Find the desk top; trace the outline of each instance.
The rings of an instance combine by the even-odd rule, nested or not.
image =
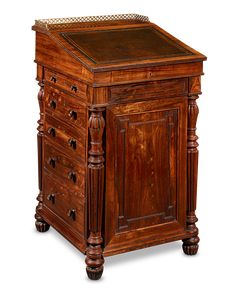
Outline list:
[[[99,30],[61,33],[62,36],[77,50],[81,52],[90,60],[95,64],[103,64],[116,63],[128,61],[138,61],[143,60],[158,59],[166,57],[174,57],[192,55],[193,53],[174,42],[163,34],[152,27],[142,27],[140,28],[125,28],[119,29]]]
[[[121,15],[60,19],[38,20],[33,27],[34,30],[43,32],[52,37],[54,41],[61,45],[66,51],[88,68],[92,70],[124,68],[131,65],[148,66],[159,64],[165,64],[186,62],[201,61],[205,59],[205,56],[186,45],[166,32],[156,25],[150,22],[147,17],[134,14],[129,15]]]

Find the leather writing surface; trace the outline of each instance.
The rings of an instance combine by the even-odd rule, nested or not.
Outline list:
[[[156,59],[170,57],[192,55],[192,53],[158,31],[150,27],[143,27],[145,28],[114,29],[110,30],[70,32],[62,33],[62,35],[68,42],[85,55],[93,62],[96,64],[121,62],[150,59]]]

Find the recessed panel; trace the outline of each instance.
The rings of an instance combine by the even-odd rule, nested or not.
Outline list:
[[[96,64],[101,64],[151,59],[155,59],[169,57],[192,55],[192,53],[176,43],[169,38],[153,28],[149,27],[145,27],[143,28],[122,29],[102,30],[98,31],[98,30],[71,32],[62,33],[62,36],[76,49],[81,52]]]
[[[119,204],[118,231],[129,230],[168,222],[176,219],[176,207],[177,197],[176,193],[177,173],[177,167],[176,163],[177,155],[177,147],[178,131],[177,120],[178,110],[172,110],[170,111],[163,111],[151,112],[144,114],[136,114],[117,118],[117,139],[119,154],[118,152],[116,161],[117,173],[117,185]]]

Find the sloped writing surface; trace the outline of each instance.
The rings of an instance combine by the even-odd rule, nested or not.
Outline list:
[[[61,34],[75,49],[81,52],[90,60],[95,64],[105,64],[152,59],[156,59],[192,55],[192,53],[158,31],[151,27],[144,27],[140,28],[136,28],[101,30],[84,31],[74,32],[66,32]]]

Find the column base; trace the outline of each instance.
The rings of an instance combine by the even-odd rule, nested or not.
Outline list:
[[[40,217],[36,212],[35,216],[35,220],[36,218],[35,224],[37,231],[41,232],[45,232],[49,230],[50,226],[46,221],[44,221],[42,217]]]
[[[198,251],[199,246],[198,244],[200,240],[198,236],[196,236],[188,239],[184,239],[183,242],[182,249],[183,247],[183,252],[187,255],[196,255]]]
[[[87,274],[89,279],[94,280],[99,280],[101,277],[103,273],[103,266],[96,268],[92,268],[87,266],[86,269]]]

